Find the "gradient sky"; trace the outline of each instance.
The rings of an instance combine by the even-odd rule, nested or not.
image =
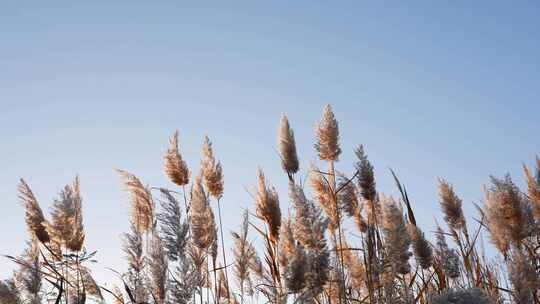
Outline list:
[[[375,168],[379,192],[397,194],[388,168],[394,168],[407,187],[419,220],[428,231],[439,216],[436,179],[443,176],[453,183],[469,214],[474,213],[473,202],[482,203],[482,188],[491,173],[499,177],[509,171],[518,183],[523,185],[522,163],[531,164],[540,147],[540,59],[540,4],[533,1],[420,1],[416,2],[356,1],[345,2],[259,1],[196,3],[142,1],[30,2],[32,1],[0,1],[0,193],[3,216],[0,222],[0,254],[20,254],[28,237],[24,221],[24,211],[17,199],[16,185],[23,176],[31,186],[46,211],[59,190],[79,173],[84,197],[84,215],[89,250],[99,250],[94,270],[97,280],[108,280],[112,274],[104,268],[124,269],[120,247],[120,235],[128,229],[128,203],[114,168],[129,170],[153,186],[172,186],[161,172],[162,158],[170,135],[179,128],[183,153],[193,171],[197,171],[202,136],[209,134],[225,173],[224,224],[226,231],[238,228],[242,209],[254,206],[247,190],[256,183],[256,166],[262,166],[271,182],[279,187],[283,210],[287,209],[286,182],[276,151],[276,131],[281,113],[287,113],[295,131],[303,170],[315,159],[313,130],[326,103],[332,104],[341,129],[343,154],[337,169],[351,173],[355,145],[364,144]],[[0,278],[6,278],[14,267],[5,259],[0,259]]]

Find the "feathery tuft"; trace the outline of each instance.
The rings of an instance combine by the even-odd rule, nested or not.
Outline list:
[[[207,136],[205,136],[202,151],[203,159],[201,164],[202,172],[205,184],[209,192],[209,194],[217,199],[221,198],[223,193],[224,185],[222,167],[221,163],[218,160],[217,163],[212,148],[212,144]]]
[[[179,186],[183,186],[189,183],[190,172],[188,168],[179,151],[178,142],[178,132],[177,130],[170,139],[170,146],[167,151],[164,157],[164,170],[166,174],[172,182]]]
[[[279,232],[281,224],[281,211],[279,205],[278,195],[275,189],[267,186],[264,174],[261,169],[258,169],[258,185],[255,200],[256,198],[256,213],[258,217],[266,222],[268,226],[270,234],[270,240],[276,245],[279,238]]]
[[[361,196],[364,199],[371,202],[375,201],[377,197],[375,177],[374,176],[374,170],[372,165],[368,159],[362,144],[355,149],[355,153],[358,159],[358,160],[355,166],[358,171],[358,176],[357,181]]]
[[[283,115],[280,122],[278,137],[278,145],[283,169],[288,175],[291,179],[293,174],[297,173],[299,169],[299,162],[297,154],[295,139],[293,130],[290,127],[288,119],[286,115]]]
[[[315,148],[318,152],[319,158],[322,160],[333,161],[337,161],[341,153],[341,149],[339,145],[339,132],[338,123],[335,118],[334,114],[330,105],[327,105],[324,109],[323,116],[316,130],[317,139],[317,143],[315,144]]]
[[[458,230],[464,229],[466,225],[466,221],[462,209],[462,201],[455,193],[452,186],[448,182],[443,179],[439,179],[439,189],[440,205],[445,216],[444,218],[446,222],[451,229]]]
[[[39,241],[43,243],[47,243],[50,241],[50,237],[46,229],[46,221],[42,211],[37,200],[32,191],[26,182],[21,178],[18,186],[19,198],[24,206],[26,211],[26,223],[29,230]]]
[[[140,232],[143,233],[152,229],[154,225],[154,217],[155,205],[149,187],[143,185],[141,181],[134,175],[122,170],[117,170],[124,184],[126,191],[129,193],[131,205],[131,221]]]
[[[202,185],[201,177],[198,177],[195,182],[191,193],[190,218],[190,224],[192,239],[193,242],[199,249],[209,251],[216,240],[216,228],[214,214],[211,208],[206,194]]]
[[[408,261],[411,255],[409,248],[411,241],[406,228],[402,212],[393,199],[390,197],[384,199],[383,203],[382,216],[383,214],[382,229],[384,234],[388,260],[393,269],[396,273],[405,274],[411,270]]]

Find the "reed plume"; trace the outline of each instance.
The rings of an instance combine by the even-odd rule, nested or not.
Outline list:
[[[220,162],[216,160],[212,148],[212,144],[207,136],[205,136],[202,151],[203,159],[201,165],[203,178],[206,186],[210,195],[218,199],[222,196],[224,187],[223,182],[223,177],[222,166]]]
[[[278,144],[282,167],[289,177],[290,180],[292,180],[294,174],[298,172],[299,168],[299,162],[297,154],[295,139],[293,130],[290,127],[288,119],[286,115],[283,115],[281,119],[279,128],[278,137]]]
[[[279,239],[279,232],[281,224],[281,213],[278,195],[275,189],[267,186],[264,174],[261,169],[258,169],[258,185],[255,197],[256,203],[256,213],[259,218],[265,221],[268,227],[270,241],[275,245]]]
[[[138,303],[147,301],[148,293],[146,284],[147,278],[144,272],[146,268],[146,261],[143,250],[143,242],[142,233],[135,223],[131,221],[130,228],[130,232],[124,234],[123,241],[124,239],[123,250],[126,255],[126,258],[128,262],[128,270],[125,276],[126,278],[126,285],[130,290],[131,295],[134,302]]]
[[[411,255],[409,249],[411,242],[409,235],[408,235],[402,212],[394,200],[390,197],[385,199],[383,202],[383,208],[382,210],[383,220],[381,224],[384,235],[388,261],[394,272],[401,274],[406,274],[411,270],[408,261]]]
[[[39,257],[39,245],[36,239],[32,241],[28,242],[28,247],[24,252],[20,259],[19,269],[14,274],[14,280],[15,284],[18,289],[19,298],[24,300],[24,303],[35,304],[40,304],[42,300],[41,292],[42,284],[42,270]],[[0,303],[4,303],[1,300]]]
[[[150,231],[154,226],[154,218],[155,206],[149,186],[144,186],[140,180],[134,175],[122,170],[117,170],[124,184],[126,191],[128,192],[131,205],[131,220],[137,229],[142,233]]]
[[[240,233],[232,232],[235,246],[233,251],[235,260],[234,269],[234,274],[240,289],[240,294],[243,301],[246,290],[249,295],[253,295],[253,282],[249,270],[249,266],[256,257],[256,253],[255,249],[248,239],[248,234],[249,216],[247,210],[243,213],[243,219]]]
[[[167,258],[167,254],[164,248],[163,242],[155,230],[152,235],[149,258],[148,263],[150,273],[151,291],[152,297],[154,300],[154,304],[164,304],[166,299],[167,283],[168,263]]]
[[[26,182],[21,178],[18,186],[19,198],[24,206],[26,211],[26,223],[29,230],[31,234],[35,235],[38,240],[43,243],[48,243],[50,239],[49,235],[46,228],[46,221],[42,211],[37,200],[32,191]]]
[[[432,263],[433,255],[432,249],[430,244],[425,237],[424,233],[422,232],[420,228],[412,224],[408,224],[407,229],[408,227],[409,234],[411,238],[413,251],[415,257],[418,263],[422,268],[422,269],[426,269],[430,267]]]
[[[208,197],[203,188],[201,179],[199,176],[195,182],[191,191],[190,224],[192,240],[197,247],[208,252],[213,244],[216,240],[216,228],[214,214],[209,204]]]
[[[285,285],[289,292],[294,293],[299,293],[305,288],[306,284],[306,275],[308,270],[306,264],[307,257],[303,248],[300,244],[299,246],[295,246],[294,250],[290,256],[286,267],[284,271],[284,277]]]
[[[519,247],[521,242],[528,234],[527,224],[531,224],[526,211],[530,208],[520,191],[511,179],[508,174],[502,179],[491,177],[492,186],[486,191],[485,208],[486,218],[491,237],[496,247],[505,255],[512,245]]]
[[[533,210],[535,218],[537,223],[540,223],[540,159],[537,155],[536,160],[536,166],[534,175],[525,165],[524,170],[527,182],[528,198]]]
[[[15,285],[14,281],[12,280],[3,280],[5,281],[0,281],[0,303],[5,304],[21,304],[21,302],[19,298],[19,291]]]
[[[299,265],[293,265],[289,267],[298,272],[305,272],[305,285],[304,296],[315,297],[321,293],[329,278],[330,264],[330,258],[325,237],[325,233],[329,223],[327,219],[323,216],[321,210],[305,197],[303,190],[297,184],[289,183],[289,196],[293,205],[294,213],[294,218],[292,226],[295,239],[297,240],[302,249],[295,248],[294,253],[298,260],[303,259],[306,268],[302,269]]]
[[[163,245],[167,253],[169,261],[176,261],[185,258],[185,249],[188,242],[188,238],[189,224],[182,219],[182,213],[179,202],[171,193],[171,192],[165,189],[160,189],[163,199],[161,202],[161,207],[162,211],[157,217],[160,224],[161,237]]]
[[[224,186],[223,176],[221,163],[215,159],[211,143],[208,137],[205,135],[202,152],[203,158],[201,165],[203,178],[210,195],[217,199],[218,211],[219,227],[221,239],[223,263],[227,265],[224,241],[222,220],[221,215],[221,211],[220,200],[223,194]],[[215,265],[217,254],[217,236],[215,243],[214,241],[213,260],[214,265]],[[225,277],[228,287],[228,270],[225,268]],[[229,298],[230,295],[227,289],[227,297]]]
[[[343,253],[345,263],[351,288],[356,291],[360,293],[362,289],[366,287],[366,281],[365,283],[366,275],[366,270],[362,260],[355,249],[351,248],[348,243],[344,239],[343,244],[344,244]]]
[[[280,231],[279,254],[280,252],[279,261],[281,266],[286,267],[288,263],[289,258],[294,254],[296,246],[296,242],[295,238],[293,234],[293,230],[292,226],[291,219],[288,219],[283,222],[281,226]]]
[[[437,226],[436,239],[436,256],[437,262],[441,267],[444,272],[444,276],[454,279],[458,278],[461,274],[461,270],[459,256],[455,250],[448,247],[445,235],[441,228]]]
[[[339,207],[350,217],[355,216],[359,211],[359,203],[356,189],[355,184],[344,175],[343,174],[339,174],[337,189],[341,189],[338,194]]]
[[[323,116],[319,124],[316,129],[317,141],[315,148],[318,152],[319,157],[321,160],[332,161],[337,161],[341,153],[341,149],[339,143],[339,132],[338,123],[335,118],[334,114],[330,105],[326,105],[323,112]]]
[[[334,198],[334,194],[329,180],[321,173],[317,167],[313,165],[311,171],[310,184],[313,190],[315,198],[321,208],[325,213],[329,220],[329,226],[330,230],[335,231],[338,227],[338,223],[340,219],[339,214],[339,205],[335,203]]]
[[[54,200],[53,209],[51,213],[52,221],[49,226],[52,237],[67,248],[73,251],[80,251],[83,245],[85,236],[82,221],[82,199],[80,195],[79,179],[76,177],[73,185],[66,185],[59,195],[59,198]]]
[[[164,157],[164,170],[166,174],[173,183],[181,187],[189,183],[190,173],[188,168],[180,153],[178,145],[178,131],[176,131],[170,139],[170,146],[167,151]]]
[[[84,303],[84,298],[85,300],[87,295],[97,300],[98,303],[104,303],[104,298],[101,292],[101,289],[97,283],[94,279],[89,269],[85,267],[79,268],[83,293],[78,294],[82,298],[77,302],[71,302],[74,303]]]
[[[458,231],[465,228],[466,222],[463,212],[462,207],[462,201],[455,193],[452,186],[448,182],[443,179],[439,179],[439,189],[440,205],[442,210],[444,214],[444,219],[450,228]]]
[[[355,149],[355,153],[358,160],[357,161],[355,167],[358,172],[357,183],[360,190],[360,194],[363,199],[368,201],[373,202],[377,199],[376,184],[374,174],[374,169],[367,156],[367,155],[362,144]]]
[[[513,288],[512,295],[516,304],[530,304],[534,303],[534,295],[540,288],[540,276],[534,266],[534,262],[530,260],[528,256],[519,251],[514,251],[511,261],[508,265],[509,269],[508,268],[509,279]]]
[[[294,220],[292,225],[295,239],[304,247],[309,250],[322,250],[326,245],[324,235],[328,226],[328,220],[323,217],[321,210],[305,197],[303,190],[297,185],[290,183],[289,186],[289,196],[294,209]]]

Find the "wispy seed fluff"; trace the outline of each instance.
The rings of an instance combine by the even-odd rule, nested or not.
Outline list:
[[[155,302],[155,304],[164,304],[166,296],[166,291],[168,268],[167,254],[164,247],[163,243],[161,239],[155,230],[152,234],[151,246],[150,253],[148,261],[150,273],[150,278],[152,294]]]
[[[258,185],[255,198],[256,202],[256,213],[258,217],[266,222],[270,233],[269,238],[276,245],[279,238],[279,232],[281,224],[281,211],[279,205],[279,200],[277,192],[274,188],[270,188],[267,186],[264,174],[261,169],[258,169]]]
[[[534,176],[528,168],[524,166],[524,169],[527,182],[528,192],[528,197],[534,213],[537,222],[540,223],[540,158],[536,157],[536,168]]]
[[[286,267],[288,263],[289,257],[293,255],[296,247],[296,243],[295,238],[293,232],[291,220],[287,218],[287,220],[283,222],[280,229],[279,256],[279,262],[282,267]]]
[[[409,247],[411,243],[410,237],[409,237],[402,213],[400,209],[392,198],[384,198],[383,203],[382,215],[383,215],[382,227],[386,246],[388,260],[393,269],[396,273],[405,274],[411,270],[408,261],[411,255],[409,251]]]
[[[355,149],[355,153],[358,159],[355,166],[358,171],[357,181],[361,196],[365,200],[373,202],[377,199],[376,184],[374,174],[374,169],[372,165],[368,159],[363,146],[361,145]]]
[[[361,288],[365,287],[366,279],[366,271],[363,262],[360,257],[357,251],[352,248],[347,244],[346,240],[343,240],[343,254],[344,260],[352,288],[356,290],[360,290]]]
[[[462,201],[455,193],[452,186],[448,182],[443,179],[439,179],[439,189],[440,205],[444,214],[444,218],[446,222],[451,229],[458,230],[465,228],[466,222],[462,209]]]
[[[540,289],[540,279],[533,265],[534,263],[530,258],[517,250],[513,255],[509,263],[508,262],[509,279],[512,284],[513,289],[512,294],[516,303],[521,304],[533,304],[533,294],[530,292]]]
[[[32,191],[26,182],[21,178],[18,186],[19,198],[25,208],[26,212],[26,223],[29,230],[31,234],[35,235],[37,239],[43,243],[49,243],[50,237],[46,229],[46,221],[42,211],[37,200]]]
[[[418,263],[423,269],[427,269],[431,266],[433,257],[432,249],[430,244],[425,237],[424,233],[420,229],[420,228],[412,224],[408,224],[408,230],[411,237],[412,243],[413,252]]]
[[[72,185],[66,185],[60,193],[59,198],[55,199],[54,201],[52,213],[52,223],[48,226],[53,239],[65,246],[72,251],[81,251],[85,236],[82,221],[82,199],[80,193],[79,179],[76,177]]]
[[[292,225],[295,239],[299,241],[306,249],[312,250],[321,250],[326,244],[324,240],[324,235],[328,225],[328,220],[323,217],[321,210],[305,197],[303,190],[297,185],[289,182],[289,196],[294,209],[294,219]]]
[[[458,278],[460,275],[460,261],[459,257],[457,253],[454,249],[450,249],[447,244],[445,235],[442,229],[438,225],[436,236],[436,251],[438,263],[440,263],[447,277],[454,279]]]
[[[338,208],[334,201],[334,196],[332,188],[330,186],[330,182],[324,174],[320,172],[316,166],[312,165],[309,181],[314,193],[315,198],[319,205],[326,214],[329,220],[329,228],[333,230],[337,229],[338,219],[339,219]]]
[[[170,146],[167,151],[164,157],[164,170],[166,174],[172,182],[179,186],[183,186],[188,184],[189,180],[190,174],[189,170],[179,151],[178,142],[178,132],[177,130],[170,139]]]
[[[205,136],[203,144],[202,153],[203,158],[201,166],[204,180],[206,186],[208,190],[210,195],[217,199],[221,198],[223,191],[224,187],[222,167],[221,163],[215,159],[214,152],[213,154],[212,144],[207,136]]]
[[[234,274],[238,284],[240,287],[240,291],[242,298],[246,292],[250,295],[253,294],[253,281],[250,275],[249,266],[256,257],[256,250],[248,239],[248,234],[249,216],[247,210],[243,213],[243,219],[240,233],[231,232],[234,240],[234,248],[233,253],[235,258],[234,269]]]
[[[298,172],[299,168],[299,162],[297,154],[295,139],[293,130],[290,127],[288,119],[286,115],[283,115],[280,122],[278,137],[278,143],[279,151],[281,159],[282,167],[289,177],[292,178],[292,175]]]
[[[123,182],[126,190],[129,194],[131,205],[131,220],[136,229],[141,233],[149,231],[153,228],[155,205],[149,187],[143,185],[141,181],[134,175],[122,170],[116,170],[118,171]]]
[[[198,177],[193,185],[193,188],[191,194],[190,217],[190,226],[193,243],[200,249],[208,251],[216,240],[216,228],[214,214],[209,204],[207,196],[202,185],[201,177]]]
[[[339,132],[338,123],[335,118],[334,114],[330,105],[327,105],[324,110],[322,118],[316,130],[317,139],[317,143],[315,144],[315,148],[318,152],[319,158],[322,160],[333,161],[337,161],[341,153],[341,149],[339,143]]]
[[[519,246],[521,241],[527,236],[530,225],[530,207],[517,187],[508,174],[504,179],[499,179],[491,177],[492,186],[486,191],[485,206],[484,205],[487,223],[490,233],[492,239],[497,248],[505,255],[509,249],[510,244]]]
[[[356,189],[355,184],[344,175],[340,173],[338,180],[338,184],[337,189],[339,189],[338,196],[339,204],[342,209],[349,217],[353,217],[358,212],[359,206],[358,198]]]
[[[308,265],[306,265],[306,254],[302,246],[301,245],[295,246],[294,250],[289,257],[288,265],[284,269],[284,278],[285,284],[289,292],[295,293],[299,293],[305,287],[306,283],[306,274],[308,270]]]

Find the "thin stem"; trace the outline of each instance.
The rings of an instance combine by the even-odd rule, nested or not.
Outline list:
[[[226,287],[227,293],[227,299],[230,300],[229,288],[229,284],[227,266],[225,250],[223,232],[220,203],[220,198],[217,199],[218,207],[219,227],[220,227],[221,243],[222,247],[223,259],[225,274],[225,276],[227,284],[227,289]]]
[[[339,243],[336,243],[336,245],[339,245],[339,254],[341,271],[341,290],[339,299],[342,304],[342,297],[346,298],[345,297],[345,276],[344,272],[345,270],[344,265],[344,261],[342,249],[343,248],[342,243],[341,220],[340,211],[337,197],[336,186],[336,179],[334,165],[334,161],[329,161],[329,172],[331,176],[331,189],[333,193],[332,197],[334,201],[337,220],[338,230]]]

